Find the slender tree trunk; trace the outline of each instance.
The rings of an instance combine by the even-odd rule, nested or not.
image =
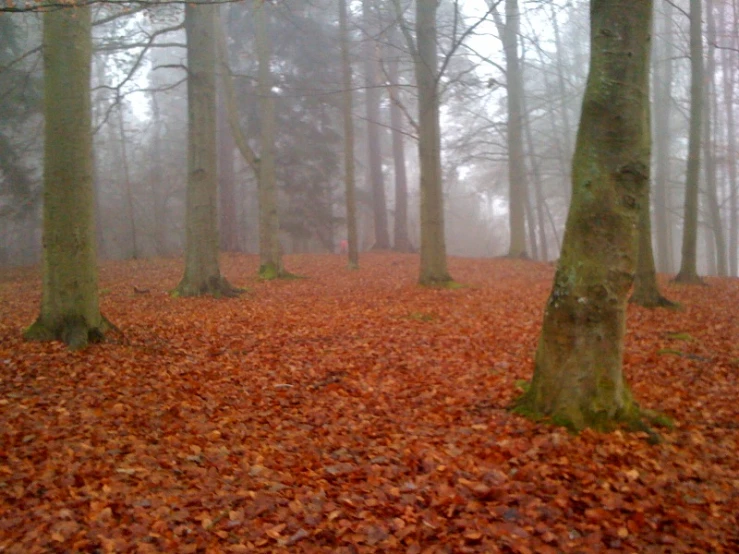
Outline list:
[[[167,201],[164,192],[165,185],[163,178],[164,172],[162,166],[163,162],[161,132],[162,124],[158,101],[154,93],[151,98],[152,112],[152,127],[154,131],[152,142],[152,155],[150,168],[150,192],[152,201],[155,243],[157,255],[162,256],[168,253],[167,240]]]
[[[737,179],[737,160],[739,153],[737,149],[735,117],[735,88],[737,81],[737,49],[739,43],[735,32],[731,43],[734,49],[723,48],[721,51],[724,99],[724,105],[726,112],[727,158],[727,168],[729,192],[729,208],[730,212],[728,249],[729,253],[729,274],[735,277],[739,276],[739,207],[738,196],[739,183]],[[728,5],[724,3],[722,9],[722,20],[726,22],[733,21],[728,11]],[[735,26],[737,22],[735,12],[733,22]]]
[[[377,46],[374,36],[377,26],[374,22],[369,0],[362,0],[363,16],[367,31],[364,42],[366,103],[368,162],[369,178],[372,192],[375,235],[374,249],[386,250],[391,248],[388,227],[387,210],[384,183],[382,169],[382,158],[380,140],[380,90],[377,76],[379,61],[375,50]]]
[[[61,340],[74,349],[84,348],[89,342],[99,341],[110,325],[102,316],[99,309],[94,220],[90,79],[91,73],[91,18],[89,6],[51,10],[43,14],[44,107],[45,125],[44,169],[43,292],[39,317],[24,333],[25,338],[31,340]]]
[[[272,91],[271,56],[271,44],[269,35],[268,2],[256,1],[255,8],[256,44],[258,63],[258,90],[260,101],[261,143],[258,179],[260,216],[260,276],[267,279],[287,276],[282,261],[282,249],[280,243],[275,158],[276,123],[275,102]]]
[[[225,102],[221,92],[217,110],[218,154],[218,171],[219,193],[221,250],[233,252],[239,251],[239,230],[235,189],[236,183],[236,178],[234,165],[235,161],[235,146],[233,137],[230,130]]]
[[[341,40],[342,79],[343,87],[342,97],[344,137],[345,194],[346,204],[347,244],[348,263],[350,268],[359,268],[359,258],[357,228],[356,199],[355,170],[354,147],[355,138],[353,116],[352,71],[350,60],[350,50],[347,17],[347,0],[339,0],[339,17]]]
[[[135,214],[134,198],[128,160],[127,142],[125,134],[125,128],[123,114],[123,100],[119,97],[117,109],[119,133],[121,162],[121,168],[123,172],[124,187],[124,191],[126,202],[126,213],[129,223],[132,259],[136,259],[139,257]]]
[[[700,155],[703,105],[704,71],[702,37],[702,0],[690,0],[690,46],[691,68],[691,93],[690,126],[687,169],[686,177],[681,267],[674,281],[689,284],[703,284],[697,272],[698,205],[700,170]]]
[[[728,272],[724,229],[718,195],[718,189],[719,185],[717,177],[716,160],[717,134],[714,130],[718,125],[717,97],[715,84],[716,64],[715,56],[716,32],[712,0],[707,0],[706,9],[708,50],[704,95],[705,93],[703,130],[704,134],[703,143],[705,164],[704,170],[707,198],[711,224],[710,226],[715,243],[716,267],[718,276],[727,276]],[[711,120],[715,117],[715,122]]]
[[[633,282],[637,256],[637,229],[641,204],[647,199],[650,159],[649,124],[647,119],[649,52],[652,0],[591,0],[591,60],[573,163],[572,198],[561,256],[544,316],[543,327],[535,360],[534,376],[528,391],[518,400],[517,411],[536,417],[549,417],[554,422],[575,429],[590,427],[608,430],[614,423],[623,422],[643,428],[639,407],[633,400],[622,371],[627,297]]]
[[[545,225],[545,217],[546,201],[543,195],[541,177],[541,173],[536,155],[535,146],[532,134],[529,113],[526,104],[526,98],[522,97],[522,108],[524,116],[523,123],[523,127],[526,140],[526,145],[528,149],[528,159],[531,160],[532,172],[539,237],[539,243],[541,250],[540,260],[548,262],[549,256]]]
[[[219,247],[217,201],[216,98],[216,48],[215,37],[218,5],[188,4],[185,9],[185,21],[187,40],[188,72],[187,90],[188,100],[188,178],[187,187],[185,273],[176,290],[179,296],[197,296],[207,294],[218,296],[232,296],[238,292],[221,276],[219,266]]]
[[[416,51],[414,57],[414,62],[419,98],[419,159],[420,165],[421,225],[420,270],[419,283],[423,285],[444,286],[452,281],[447,269],[442,181],[438,83],[438,56],[436,38],[436,20],[437,0],[416,0]]]
[[[521,103],[524,92],[523,73],[518,53],[518,44],[520,29],[520,15],[518,0],[505,0],[505,23],[497,16],[496,21],[503,44],[506,62],[507,98],[508,119],[507,124],[509,198],[509,219],[510,241],[508,256],[514,258],[528,258],[526,246],[525,214],[527,197],[527,188],[522,126],[523,112]]]
[[[400,99],[398,61],[398,53],[391,53],[388,63],[388,70],[390,105],[390,118],[392,133],[392,145],[395,179],[395,206],[394,229],[394,250],[401,252],[412,252],[412,247],[408,234],[408,191],[403,128],[404,122]],[[393,28],[390,43],[397,45],[397,33]]]
[[[654,49],[657,53],[653,65],[655,86],[654,109],[654,163],[655,167],[654,190],[654,205],[657,254],[656,259],[659,270],[663,272],[674,271],[672,225],[669,208],[668,189],[670,173],[670,117],[672,97],[673,71],[672,21],[673,7],[666,1],[662,29],[662,39],[655,42]]]

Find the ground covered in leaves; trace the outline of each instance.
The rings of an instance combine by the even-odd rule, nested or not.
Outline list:
[[[100,270],[103,313],[123,330],[104,343],[74,354],[59,344],[24,343],[19,335],[37,314],[41,286],[37,270],[5,270],[0,292],[0,552],[339,552],[506,552],[547,554],[561,552],[738,552],[739,500],[739,280],[709,279],[710,287],[663,286],[668,296],[683,303],[683,312],[652,311],[630,306],[626,374],[641,405],[670,414],[677,425],[654,447],[641,434],[576,435],[525,420],[505,411],[522,379],[531,378],[532,357],[554,268],[543,264],[503,260],[450,260],[451,274],[467,288],[434,291],[416,286],[417,256],[373,253],[362,258],[360,271],[346,271],[343,257],[327,255],[287,257],[287,267],[306,279],[262,283],[255,278],[258,260],[249,256],[224,256],[222,268],[229,281],[250,291],[238,299],[181,299],[169,297],[183,270],[178,259],[105,263]]]

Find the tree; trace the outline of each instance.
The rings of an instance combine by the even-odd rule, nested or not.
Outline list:
[[[379,61],[376,52],[375,32],[378,26],[375,18],[371,11],[370,0],[362,0],[363,18],[366,27],[364,40],[365,94],[367,127],[368,169],[372,195],[372,203],[374,219],[375,242],[373,248],[385,250],[390,248],[390,243],[388,227],[386,199],[382,167],[382,157],[380,143],[380,91],[378,79]]]
[[[197,296],[207,294],[218,296],[233,296],[238,293],[219,272],[219,243],[217,205],[216,96],[216,24],[219,7],[214,5],[195,5],[187,4],[185,8],[185,20],[187,39],[188,78],[187,82],[188,100],[188,172],[187,191],[185,273],[175,292],[182,296]]]
[[[703,282],[697,273],[698,200],[700,172],[700,156],[703,109],[704,70],[702,38],[702,0],[690,0],[690,44],[691,86],[690,125],[685,193],[681,264],[680,269],[674,281],[679,283],[692,284],[702,284]]]
[[[420,216],[421,221],[420,270],[419,283],[423,285],[442,286],[449,284],[452,280],[447,269],[442,182],[438,79],[439,77],[436,35],[436,20],[437,0],[416,0],[416,45],[413,52],[415,72],[418,89],[420,186],[421,203]]]
[[[92,143],[90,87],[92,40],[90,7],[75,7],[48,11],[43,14],[44,106],[45,126],[44,179],[43,293],[39,318],[23,334],[29,340],[61,340],[74,349],[84,348],[90,342],[100,341],[111,326],[101,314],[99,307],[94,224],[94,206],[92,180]]]
[[[535,360],[534,376],[529,388],[517,401],[516,411],[534,417],[545,417],[576,430],[588,427],[607,429],[620,422],[642,427],[642,413],[633,398],[622,373],[627,295],[633,282],[637,256],[637,232],[640,210],[648,191],[650,152],[649,123],[647,118],[649,51],[652,5],[651,0],[591,0],[591,52],[589,73],[572,167],[572,197],[560,259],[547,305]]]
[[[526,247],[525,210],[527,199],[527,188],[523,133],[523,112],[522,103],[524,91],[523,72],[518,53],[518,45],[520,30],[520,16],[518,0],[505,0],[505,22],[494,7],[496,3],[492,0],[488,0],[491,7],[504,49],[506,64],[507,109],[508,113],[507,130],[508,158],[510,243],[508,256],[514,258],[528,258]]]
[[[354,130],[352,110],[353,98],[351,85],[352,81],[352,74],[349,53],[349,38],[347,20],[347,5],[346,0],[339,0],[339,13],[342,71],[342,83],[343,87],[342,96],[342,114],[344,130],[344,143],[345,191],[347,238],[348,247],[347,249],[349,268],[358,268],[359,262],[357,228],[354,146]]]
[[[268,2],[258,1],[255,6],[256,45],[258,64],[258,88],[260,108],[261,136],[261,147],[258,165],[260,262],[259,275],[267,279],[286,276],[282,261],[282,250],[279,239],[279,227],[275,157],[276,117],[275,112],[275,102],[272,91],[271,54],[271,47],[269,35],[269,20],[266,13]]]

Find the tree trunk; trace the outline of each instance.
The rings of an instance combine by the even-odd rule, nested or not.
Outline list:
[[[735,277],[739,276],[739,203],[737,197],[739,193],[739,183],[737,179],[737,160],[738,154],[736,141],[735,106],[734,90],[737,80],[737,47],[739,43],[735,34],[732,38],[733,51],[727,48],[721,49],[724,98],[726,115],[727,155],[727,168],[729,192],[729,208],[730,212],[728,249],[729,253],[729,274]],[[722,9],[722,20],[727,22],[732,20],[728,15],[728,4],[724,3]]]
[[[703,0],[690,0],[690,47],[691,69],[691,94],[690,125],[684,208],[681,268],[673,281],[688,284],[703,284],[697,273],[698,203],[700,171],[700,155],[703,105],[703,78],[704,74],[703,59],[701,5]]]
[[[99,309],[94,220],[90,79],[91,73],[91,18],[89,6],[51,10],[43,14],[44,110],[45,121],[44,184],[43,292],[39,318],[24,332],[25,338],[31,340],[61,340],[73,349],[84,348],[90,342],[100,341],[110,325],[102,316]]]
[[[392,131],[392,144],[395,178],[395,206],[394,229],[394,250],[401,252],[412,252],[412,247],[408,234],[408,218],[407,214],[408,198],[408,192],[404,140],[403,127],[404,119],[401,106],[399,83],[398,58],[397,54],[391,54],[388,64],[388,70],[390,105],[390,122]],[[397,44],[397,31],[392,29],[391,44]]]
[[[633,282],[637,256],[637,229],[641,204],[647,199],[650,156],[649,129],[647,120],[650,23],[653,3],[649,0],[591,0],[591,60],[572,169],[572,198],[560,260],[544,316],[543,327],[535,360],[534,377],[528,390],[518,401],[516,411],[535,417],[545,417],[576,430],[586,427],[608,429],[619,422],[641,427],[641,412],[633,399],[622,373],[627,295]]]
[[[133,259],[139,258],[134,200],[134,196],[128,160],[128,154],[123,113],[124,104],[123,99],[119,97],[118,100],[117,111],[119,132],[121,163],[121,168],[123,173],[124,191],[126,202],[126,209],[129,225],[131,244],[131,254]]]
[[[345,198],[346,202],[347,250],[349,267],[355,269],[359,267],[359,261],[357,227],[355,174],[354,145],[355,140],[353,118],[352,70],[349,53],[349,39],[347,19],[347,9],[346,0],[339,0],[339,12],[341,44],[342,78],[343,88],[342,99],[344,134]]]
[[[421,233],[419,284],[431,286],[446,286],[452,281],[447,269],[442,182],[438,84],[438,58],[436,38],[436,20],[437,0],[416,0],[416,51],[414,57],[414,62],[419,98],[419,150],[421,207],[420,211]]]
[[[188,72],[187,90],[188,102],[188,180],[187,185],[185,273],[176,290],[179,296],[198,296],[206,294],[217,296],[232,296],[238,292],[220,275],[217,200],[216,95],[216,57],[215,34],[218,5],[187,4],[185,10],[185,21],[187,40]]]
[[[522,126],[522,98],[524,93],[523,74],[518,54],[518,44],[520,28],[520,15],[518,0],[506,0],[505,7],[506,18],[504,23],[497,17],[498,28],[503,44],[506,62],[507,98],[508,119],[507,124],[509,197],[509,217],[510,243],[508,256],[512,258],[528,258],[526,246],[525,211],[527,188]]]
[[[674,308],[678,306],[663,296],[660,292],[657,280],[652,244],[650,198],[647,192],[639,210],[638,245],[638,257],[633,292],[629,302],[648,308],[662,307],[667,308]]]
[[[218,158],[219,205],[220,211],[220,250],[234,252],[239,250],[239,230],[235,189],[236,183],[236,178],[234,165],[235,161],[235,147],[234,140],[229,127],[228,116],[222,91],[217,109]]]
[[[367,130],[368,164],[369,177],[372,193],[375,236],[375,242],[373,248],[383,250],[390,249],[390,241],[388,227],[386,199],[382,169],[382,158],[380,140],[380,92],[379,83],[377,78],[379,62],[376,53],[375,33],[377,26],[372,15],[369,0],[362,0],[363,17],[366,28],[364,41],[365,73],[365,86]]]
[[[672,21],[673,9],[671,3],[665,3],[665,13],[663,19],[662,38],[654,46],[657,53],[653,65],[655,87],[654,108],[654,163],[655,167],[654,190],[654,205],[657,254],[656,259],[659,270],[663,272],[670,272],[674,270],[673,251],[672,226],[669,207],[668,185],[670,176],[670,117],[672,98],[673,70]]]
[[[715,54],[716,32],[712,0],[706,2],[707,38],[709,49],[707,60],[705,86],[704,116],[703,125],[704,133],[703,144],[705,161],[704,169],[706,192],[710,218],[712,235],[715,242],[714,246],[717,274],[721,276],[728,276],[726,244],[718,192],[719,183],[717,177],[716,161],[717,133],[713,130],[718,124],[718,114],[715,82],[716,66]]]
[[[259,0],[255,5],[256,46],[258,62],[258,90],[260,107],[261,146],[258,167],[258,180],[260,223],[260,277],[267,279],[286,277],[282,259],[282,249],[279,238],[279,225],[275,157],[276,124],[275,103],[272,90],[271,57],[271,46],[269,34],[269,19],[266,12],[269,4]]]

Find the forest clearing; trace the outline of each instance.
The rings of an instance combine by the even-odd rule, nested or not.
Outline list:
[[[739,382],[739,279],[707,277],[708,287],[680,286],[659,278],[664,294],[682,305],[680,312],[629,306],[624,373],[639,404],[672,416],[675,429],[659,429],[663,442],[652,446],[644,433],[583,431],[579,436],[511,414],[507,408],[533,372],[533,355],[554,273],[552,265],[524,261],[449,258],[449,273],[464,287],[439,290],[417,286],[418,258],[412,254],[363,254],[360,271],[347,271],[345,256],[331,255],[287,255],[285,265],[305,279],[259,281],[257,255],[222,255],[222,275],[248,292],[234,299],[171,297],[182,270],[182,260],[162,259],[104,262],[100,270],[100,311],[121,330],[108,334],[104,342],[75,353],[60,342],[24,342],[21,334],[37,314],[42,283],[37,269],[3,269],[0,290],[0,552],[62,552],[538,552],[736,552],[739,548]]]

